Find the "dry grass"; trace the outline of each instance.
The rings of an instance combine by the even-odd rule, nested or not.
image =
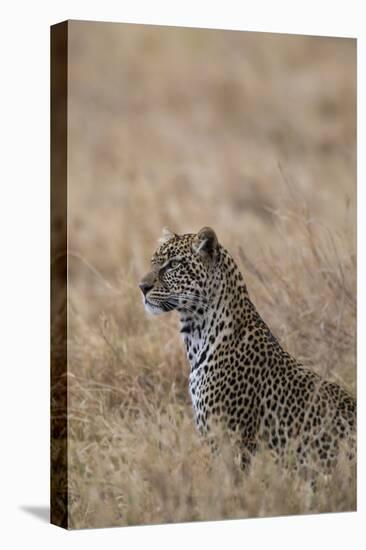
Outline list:
[[[332,477],[321,478],[315,494],[306,482],[276,465],[265,449],[256,455],[249,476],[240,475],[230,448],[214,459],[196,435],[187,388],[188,369],[174,314],[156,318],[145,315],[136,283],[146,270],[162,226],[178,232],[198,231],[202,225],[213,225],[221,241],[241,264],[251,297],[271,329],[290,352],[317,371],[355,391],[356,279],[355,206],[355,44],[352,40],[314,38],[96,24],[72,22],[70,30],[69,175],[70,248],[69,271],[69,508],[71,528],[108,526],[354,510],[356,505],[355,467],[342,459]]]

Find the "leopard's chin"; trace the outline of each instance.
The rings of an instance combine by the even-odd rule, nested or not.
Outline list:
[[[162,314],[167,312],[161,307],[155,304],[150,303],[149,301],[145,299],[144,302],[145,310],[152,315],[156,316]]]
[[[152,302],[149,297],[144,296],[143,300],[146,311],[147,311],[153,315],[157,315],[175,310],[178,306],[178,302],[175,298],[171,296],[167,296],[166,298],[157,300],[157,302]]]

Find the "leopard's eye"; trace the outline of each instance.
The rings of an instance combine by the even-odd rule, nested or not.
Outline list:
[[[173,269],[179,266],[180,262],[179,260],[175,259],[174,259],[170,261],[166,267],[167,270]]]

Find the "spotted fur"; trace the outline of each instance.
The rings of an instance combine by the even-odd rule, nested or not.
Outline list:
[[[140,284],[146,309],[154,314],[177,310],[180,316],[181,331],[190,365],[189,388],[197,429],[208,437],[220,425],[225,431],[239,436],[244,466],[248,464],[249,458],[260,443],[274,450],[279,457],[292,447],[297,464],[303,465],[310,461],[325,469],[332,468],[336,462],[341,441],[355,443],[356,403],[354,398],[338,384],[327,381],[311,370],[307,369],[284,350],[262,319],[251,301],[240,270],[227,250],[219,244],[215,232],[209,228],[204,228],[197,234],[178,235],[166,231],[158,249],[151,259],[152,269],[143,279]]]

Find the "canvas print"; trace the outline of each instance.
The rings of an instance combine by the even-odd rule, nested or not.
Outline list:
[[[79,21],[68,21],[51,27],[51,522],[70,529],[138,525],[352,511],[356,510],[356,48],[355,39]]]

